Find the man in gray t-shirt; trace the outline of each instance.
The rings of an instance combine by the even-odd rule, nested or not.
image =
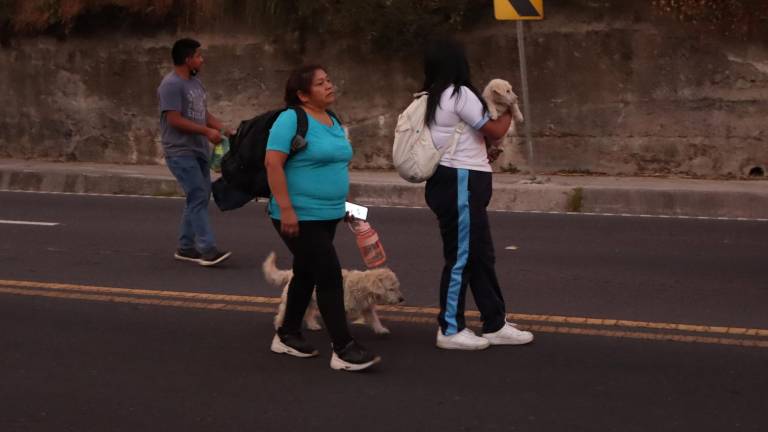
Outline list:
[[[179,113],[180,117],[207,129],[206,92],[201,82],[195,75],[185,80],[175,72],[171,72],[164,77],[158,89],[161,115],[160,121],[161,139],[166,157],[171,156],[196,156],[207,160],[209,153],[209,139],[215,139],[215,135],[211,138],[203,134],[189,133],[170,125],[168,118],[168,112]]]
[[[208,112],[205,88],[196,76],[203,64],[200,43],[191,39],[180,39],[174,45],[171,51],[175,69],[164,77],[157,91],[159,102],[161,138],[167,165],[185,192],[186,202],[181,223],[178,249],[173,257],[180,260],[195,262],[205,266],[215,265],[228,258],[231,252],[217,250],[208,215],[208,206],[211,190],[209,163],[210,148],[208,143],[219,144],[222,140],[221,131],[224,127],[219,120]]]

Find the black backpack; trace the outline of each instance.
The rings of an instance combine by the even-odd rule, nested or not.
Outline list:
[[[242,207],[256,197],[270,198],[271,194],[268,183],[266,169],[264,163],[268,138],[271,127],[279,115],[287,109],[292,109],[297,115],[297,132],[292,142],[289,157],[304,149],[307,144],[305,138],[308,128],[308,120],[306,112],[302,108],[290,107],[266,112],[251,119],[241,122],[235,135],[230,138],[230,149],[223,157],[221,163],[222,176],[212,184],[212,190],[215,201],[220,210],[225,211]],[[332,111],[327,112],[340,123],[337,117]]]

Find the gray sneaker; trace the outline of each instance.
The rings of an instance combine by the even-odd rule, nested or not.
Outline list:
[[[231,256],[231,252],[227,251],[219,251],[218,249],[214,248],[209,251],[205,253],[203,253],[198,261],[200,265],[205,266],[213,266],[218,264],[229,258]]]

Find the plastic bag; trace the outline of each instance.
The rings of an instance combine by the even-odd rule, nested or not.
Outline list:
[[[210,166],[211,170],[217,173],[221,173],[221,162],[225,154],[229,151],[230,147],[229,139],[225,136],[222,136],[222,141],[218,144],[214,146],[211,157]]]

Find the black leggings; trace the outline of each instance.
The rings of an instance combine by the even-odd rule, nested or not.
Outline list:
[[[352,340],[348,327],[345,314],[343,284],[340,264],[333,244],[336,228],[340,220],[306,221],[299,221],[299,235],[289,239],[280,233],[281,220],[273,219],[273,224],[284,242],[293,255],[293,276],[288,289],[285,316],[282,326],[277,331],[281,334],[300,332],[304,315],[311,299],[313,291],[317,287],[317,304],[335,349],[342,349]]]

